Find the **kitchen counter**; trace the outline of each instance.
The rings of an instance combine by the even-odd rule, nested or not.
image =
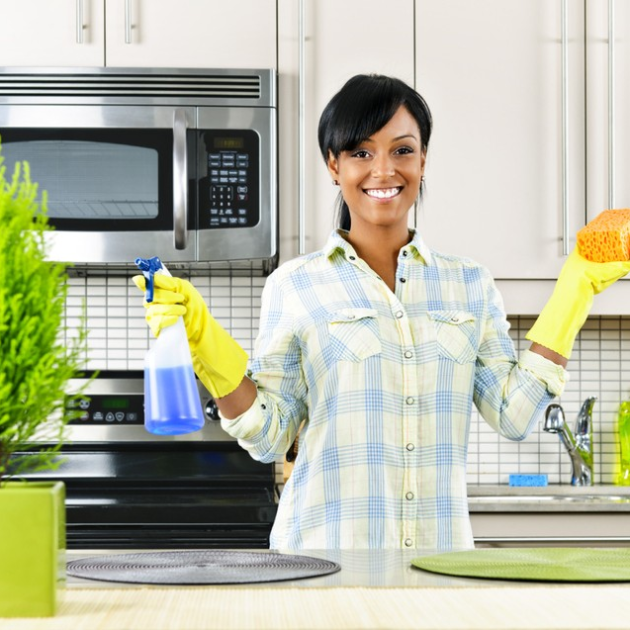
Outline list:
[[[0,630],[199,630],[209,628],[306,630],[339,628],[460,629],[600,629],[627,628],[630,617],[630,584],[559,584],[486,580],[442,576],[421,571],[412,567],[409,561],[420,554],[414,550],[342,551],[318,551],[300,553],[339,562],[342,571],[321,578],[261,584],[192,587],[128,585],[70,578],[58,615],[48,619],[0,619]],[[127,551],[72,551],[67,555],[72,559],[107,553],[131,553]]]
[[[474,538],[477,546],[570,546],[617,547],[630,545],[630,487],[603,485],[584,487],[574,487],[570,485],[558,485],[543,487],[484,486],[468,486],[468,503]]]
[[[557,485],[542,487],[511,487],[503,485],[471,485],[467,488],[469,509],[471,513],[482,512],[630,512],[630,487],[603,485],[576,487],[569,485]]]

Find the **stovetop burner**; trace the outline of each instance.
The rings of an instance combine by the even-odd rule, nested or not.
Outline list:
[[[67,568],[67,575],[84,579],[128,583],[196,585],[253,583],[292,580],[317,577],[337,572],[341,567],[336,563],[322,559],[305,556],[274,553],[215,550],[192,550],[186,551],[152,552],[96,556],[69,562]]]

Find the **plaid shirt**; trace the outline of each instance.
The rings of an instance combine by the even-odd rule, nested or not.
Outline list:
[[[302,549],[333,548],[410,548],[443,550],[473,547],[466,495],[466,467],[468,436],[473,401],[486,421],[503,436],[513,440],[525,439],[550,401],[563,390],[565,369],[528,350],[517,360],[501,298],[488,271],[471,260],[430,251],[418,235],[399,251],[395,294],[359,256],[339,232],[333,232],[324,250],[286,262],[269,277],[262,294],[261,323],[250,374],[258,389],[257,399],[250,409],[234,420],[222,419],[222,425],[256,460],[271,462],[280,459],[291,446],[302,420],[307,421],[299,436],[299,449],[292,474],[283,491],[271,538],[272,548]]]

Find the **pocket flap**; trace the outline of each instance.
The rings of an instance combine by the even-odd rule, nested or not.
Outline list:
[[[332,313],[328,316],[328,321],[331,323],[340,323],[357,321],[368,318],[377,318],[377,310],[370,308],[343,308],[345,309],[340,309]]]
[[[471,312],[460,310],[445,310],[443,311],[429,311],[428,315],[432,320],[453,325],[459,325],[468,322],[475,322],[475,317]]]

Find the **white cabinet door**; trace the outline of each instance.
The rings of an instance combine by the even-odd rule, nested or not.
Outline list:
[[[276,0],[107,0],[106,33],[106,66],[123,67],[195,67],[218,68],[277,68]]]
[[[0,66],[104,66],[104,0],[11,0],[1,3]]]
[[[432,109],[434,125],[426,172],[426,195],[417,224],[428,243],[437,250],[471,257],[488,266],[495,278],[516,279],[555,279],[563,261],[563,232],[570,234],[569,249],[575,246],[575,234],[585,221],[584,0],[567,0],[565,53],[566,64],[563,72],[563,0],[416,0],[416,84]],[[566,90],[566,109],[563,105],[563,85]],[[563,152],[568,159],[563,167]]]
[[[588,178],[587,199],[587,216],[590,221],[606,208],[630,208],[630,178],[627,173],[630,163],[630,52],[630,3],[621,1],[589,0],[587,4],[586,22],[587,60],[587,151],[586,158]]]
[[[358,73],[378,73],[395,76],[413,85],[414,79],[414,0],[389,0],[386,4],[380,0],[304,0],[304,20],[303,72],[306,79],[304,89],[304,168],[306,253],[322,248],[334,226],[334,209],[338,188],[333,186],[318,147],[317,128],[322,109],[349,78]],[[282,261],[298,255],[297,221],[298,205],[298,140],[299,110],[298,91],[299,27],[298,2],[291,0],[279,0],[279,71],[284,80],[280,87],[280,217],[280,244]]]

